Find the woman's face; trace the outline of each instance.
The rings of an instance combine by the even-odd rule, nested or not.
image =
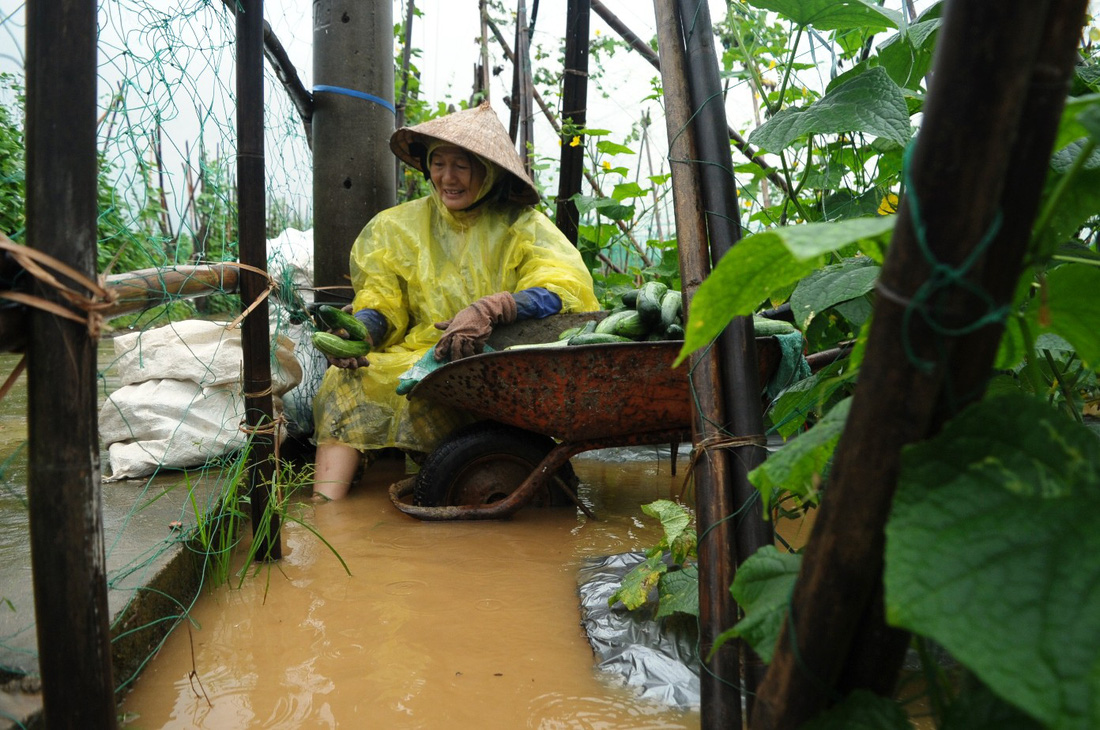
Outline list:
[[[456,147],[441,147],[434,151],[429,162],[429,172],[432,183],[440,195],[443,203],[450,211],[459,211],[469,207],[475,203],[486,176],[486,171],[482,164],[466,151]]]

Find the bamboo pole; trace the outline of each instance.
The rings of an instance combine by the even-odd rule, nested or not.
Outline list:
[[[1048,170],[1051,150],[1077,58],[1076,45],[1088,0],[1053,0],[1041,38],[1014,143],[1006,158],[1012,160],[1012,172],[1005,181],[999,207],[1004,219],[990,249],[997,254],[985,258],[981,272],[981,286],[998,305],[1012,302]],[[860,623],[837,687],[842,694],[861,687],[885,694],[891,691],[908,643],[908,633],[895,630],[892,643],[879,637],[891,635],[884,627],[882,609],[868,611]],[[982,398],[1005,327],[996,322],[960,338],[945,368],[950,372],[951,389],[944,389],[935,405],[931,430],[936,432],[964,404]],[[881,582],[876,587],[872,607],[881,606]]]
[[[590,5],[588,0],[568,0],[567,8],[565,46],[565,62],[561,117],[579,127],[586,125],[587,111],[587,94]],[[584,152],[583,135],[577,135],[580,139],[576,147],[572,143],[572,136],[563,134],[559,136],[561,141],[561,162],[555,220],[557,226],[573,244],[577,245],[579,217],[576,203],[570,198],[581,191],[581,182],[584,169]]]
[[[721,438],[721,425],[726,422],[725,405],[722,398],[721,365],[718,348],[709,348],[691,355],[689,372],[693,402],[693,448],[703,453],[695,462],[696,507],[700,538],[698,547],[699,561],[700,652],[703,669],[700,679],[701,727],[705,730],[742,727],[737,648],[729,643],[711,658],[710,651],[718,635],[736,619],[736,608],[727,590],[732,579],[732,563],[725,545],[729,544],[728,526],[721,524],[720,496],[731,475],[731,455],[726,449],[709,449],[705,446]],[[691,124],[692,108],[685,81],[688,73],[676,0],[654,0],[662,62],[661,70],[665,99],[665,109],[682,286],[686,322],[696,290],[710,272],[710,256],[699,173],[693,162],[698,159],[695,132]]]
[[[245,319],[242,328],[242,346],[244,354],[243,383],[247,426],[250,438],[248,474],[253,536],[257,544],[256,559],[264,562],[281,558],[280,522],[278,514],[270,509],[274,496],[275,443],[277,436],[273,415],[270,363],[271,358],[266,279],[253,271],[243,270],[240,277],[241,298],[246,305],[259,301]],[[236,24],[237,108],[238,225],[241,263],[266,271],[266,184],[264,168],[263,11],[263,0],[243,0]]]
[[[906,309],[932,270],[914,235],[918,223],[940,265],[956,267],[974,253],[1000,211],[1006,216],[993,243],[1005,246],[987,251],[967,274],[970,284],[995,296],[994,306],[1009,301],[1022,267],[1020,238],[1029,232],[1062,100],[1085,5],[1081,0],[1013,0],[993,5],[977,0],[957,0],[946,7],[934,64],[936,82],[926,101],[925,116],[909,167],[910,186],[900,208],[898,222],[880,280],[873,323],[851,411],[792,598],[798,612],[786,622],[751,721],[753,729],[797,728],[834,700],[837,690],[869,685],[876,689],[896,678],[900,652],[885,656],[856,644],[862,622],[885,623],[881,614],[872,616],[881,590],[885,524],[896,487],[902,446],[933,436],[943,421],[945,403],[954,396],[951,410],[978,396],[991,368],[999,326],[954,337],[937,334],[918,316],[906,321]],[[961,328],[975,317],[963,286],[943,290],[934,310],[947,324]],[[1017,171],[1017,150],[1028,159],[1029,169]],[[1055,76],[1057,91],[1035,86]],[[914,220],[913,198],[920,201],[921,221]],[[868,680],[873,673],[886,676],[888,682]],[[969,393],[959,392],[959,384],[974,386]],[[1042,66],[1052,59],[1058,72]]]
[[[97,418],[97,347],[89,326],[35,308],[28,314],[28,513],[44,722],[50,728],[113,728],[117,726],[110,640]],[[92,0],[61,0],[27,3],[26,188],[27,244],[94,280],[97,240],[96,89],[96,3]],[[30,293],[67,307],[56,288],[36,280]]]

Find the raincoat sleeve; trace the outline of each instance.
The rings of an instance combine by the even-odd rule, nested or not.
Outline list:
[[[595,296],[592,278],[579,252],[547,217],[532,207],[520,214],[513,226],[513,233],[517,238],[521,255],[517,271],[519,277],[515,290],[520,291],[531,288],[540,287],[557,294],[562,300],[562,312],[596,311],[601,307]]]
[[[372,309],[379,313],[389,323],[389,329],[380,346],[387,347],[404,339],[409,322],[409,305],[406,287],[402,286],[401,261],[400,251],[406,237],[406,231],[397,224],[395,209],[389,209],[378,214],[366,225],[353,244],[350,259],[350,276],[355,293],[352,310]]]

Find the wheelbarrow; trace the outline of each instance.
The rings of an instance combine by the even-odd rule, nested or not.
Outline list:
[[[587,509],[571,491],[577,483],[567,462],[577,453],[602,448],[691,441],[692,407],[687,365],[671,367],[682,346],[681,340],[506,350],[481,354],[447,364],[424,377],[408,395],[463,409],[484,420],[456,432],[424,459],[416,476],[391,485],[390,498],[401,511],[423,520],[463,520],[507,518],[528,503],[554,501],[554,495],[564,493],[587,513]],[[779,365],[782,351],[774,337],[756,338],[760,382],[766,382]]]

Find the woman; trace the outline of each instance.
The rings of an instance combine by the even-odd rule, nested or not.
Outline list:
[[[361,452],[392,446],[414,452],[429,452],[453,430],[471,419],[467,414],[396,394],[397,378],[433,347],[436,358],[445,362],[481,352],[494,326],[564,311],[598,310],[591,276],[578,252],[545,216],[532,207],[540,198],[499,119],[487,103],[395,132],[389,145],[398,157],[430,178],[430,196],[381,212],[368,223],[353,245],[349,262],[355,294],[351,309],[367,326],[374,349],[366,358],[332,360],[314,402],[317,449],[314,495],[328,500],[345,496],[360,462]]]

